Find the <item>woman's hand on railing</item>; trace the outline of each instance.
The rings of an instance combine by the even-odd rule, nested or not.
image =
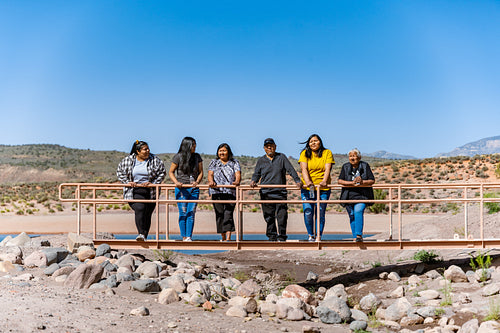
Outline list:
[[[184,183],[179,182],[175,182],[175,186],[178,188],[182,188],[183,184]]]
[[[128,185],[133,188],[136,187],[137,187],[137,183],[133,182],[129,182]]]
[[[208,183],[209,187],[216,187],[217,185],[218,184],[214,181],[209,181]]]
[[[256,188],[257,184],[255,181],[251,181],[250,183],[250,187],[254,188],[255,186]]]

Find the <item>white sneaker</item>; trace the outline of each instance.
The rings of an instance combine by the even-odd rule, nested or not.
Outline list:
[[[311,242],[315,242],[316,240],[314,236],[309,236],[308,241]]]
[[[136,241],[143,241],[145,240],[145,236],[141,234],[140,234],[136,237]]]
[[[189,242],[193,241],[192,240],[191,237],[186,237],[184,240],[184,241]]]

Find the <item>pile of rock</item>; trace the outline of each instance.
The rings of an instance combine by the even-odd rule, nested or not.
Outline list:
[[[128,282],[132,290],[145,293],[158,293],[157,303],[168,304],[180,301],[209,310],[223,307],[227,316],[246,318],[267,316],[292,321],[310,320],[331,324],[347,323],[352,331],[366,330],[369,324],[396,331],[409,332],[412,326],[419,325],[418,332],[500,332],[500,325],[495,321],[480,322],[477,317],[457,326],[453,317],[457,313],[472,313],[475,317],[485,314],[481,307],[485,305],[487,298],[500,292],[500,268],[465,272],[459,266],[450,266],[442,275],[433,269],[421,275],[413,275],[403,281],[396,271],[381,273],[379,278],[394,286],[393,292],[384,293],[367,292],[356,305],[348,293],[356,288],[360,290],[364,285],[351,286],[347,290],[341,283],[328,289],[321,287],[314,293],[296,284],[287,285],[281,293],[273,292],[269,286],[274,278],[268,274],[260,273],[242,283],[234,277],[222,276],[211,271],[205,266],[181,262],[177,264],[146,260],[142,255],[112,250],[109,245],[103,244],[95,249],[91,241],[71,234],[67,248],[39,248],[23,259],[22,245],[30,240],[25,234],[12,239],[7,239],[0,243],[0,271],[18,270],[22,267],[42,267],[46,275],[70,288],[104,289],[109,294],[121,283]],[[138,314],[147,315],[147,309],[137,309]],[[470,291],[457,293],[461,289]],[[475,306],[469,306],[474,300]]]

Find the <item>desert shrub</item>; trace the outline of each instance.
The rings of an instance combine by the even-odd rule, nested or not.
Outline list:
[[[430,251],[425,250],[421,250],[417,252],[416,252],[413,257],[414,260],[420,261],[427,264],[429,263],[433,263],[439,261],[436,259],[440,256],[432,250]]]
[[[370,212],[377,214],[387,211],[387,205],[384,203],[376,203],[369,207]],[[374,189],[374,196],[375,200],[382,200],[386,199],[388,193],[384,190],[380,189]]]
[[[484,205],[488,210],[488,214],[492,214],[496,213],[500,211],[500,202],[485,202]],[[500,198],[500,194],[495,192],[491,192],[493,193],[486,193],[484,194],[484,198]]]

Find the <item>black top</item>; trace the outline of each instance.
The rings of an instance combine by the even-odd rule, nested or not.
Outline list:
[[[294,180],[297,183],[301,182],[300,178],[295,170],[286,156],[280,153],[276,153],[272,160],[267,157],[267,155],[260,157],[256,164],[254,173],[252,176],[252,181],[256,182],[260,182],[261,185],[275,184],[279,184],[283,185],[286,184],[286,173],[288,173]],[[285,188],[263,188],[260,192],[269,194],[271,193],[284,194],[288,193]]]
[[[183,172],[180,167],[181,159],[181,154],[177,153],[172,159],[172,163],[178,165],[178,168],[176,169],[177,175],[176,177],[179,182],[185,184],[189,184],[196,180],[200,172],[199,168],[199,164],[202,160],[201,156],[197,153],[193,153],[189,162],[189,168],[192,172],[186,173]],[[191,176],[194,180],[189,180]]]
[[[355,170],[350,162],[343,164],[339,178],[346,181],[352,181],[355,177],[356,174],[359,170],[359,174],[363,180],[375,180],[375,178],[369,165],[369,164],[363,161],[360,161],[358,166]],[[372,187],[342,187],[341,195],[340,200],[364,200],[362,199],[373,200],[374,198],[374,193]],[[373,203],[367,203],[367,207],[373,205]],[[343,203],[342,206],[346,206]]]

